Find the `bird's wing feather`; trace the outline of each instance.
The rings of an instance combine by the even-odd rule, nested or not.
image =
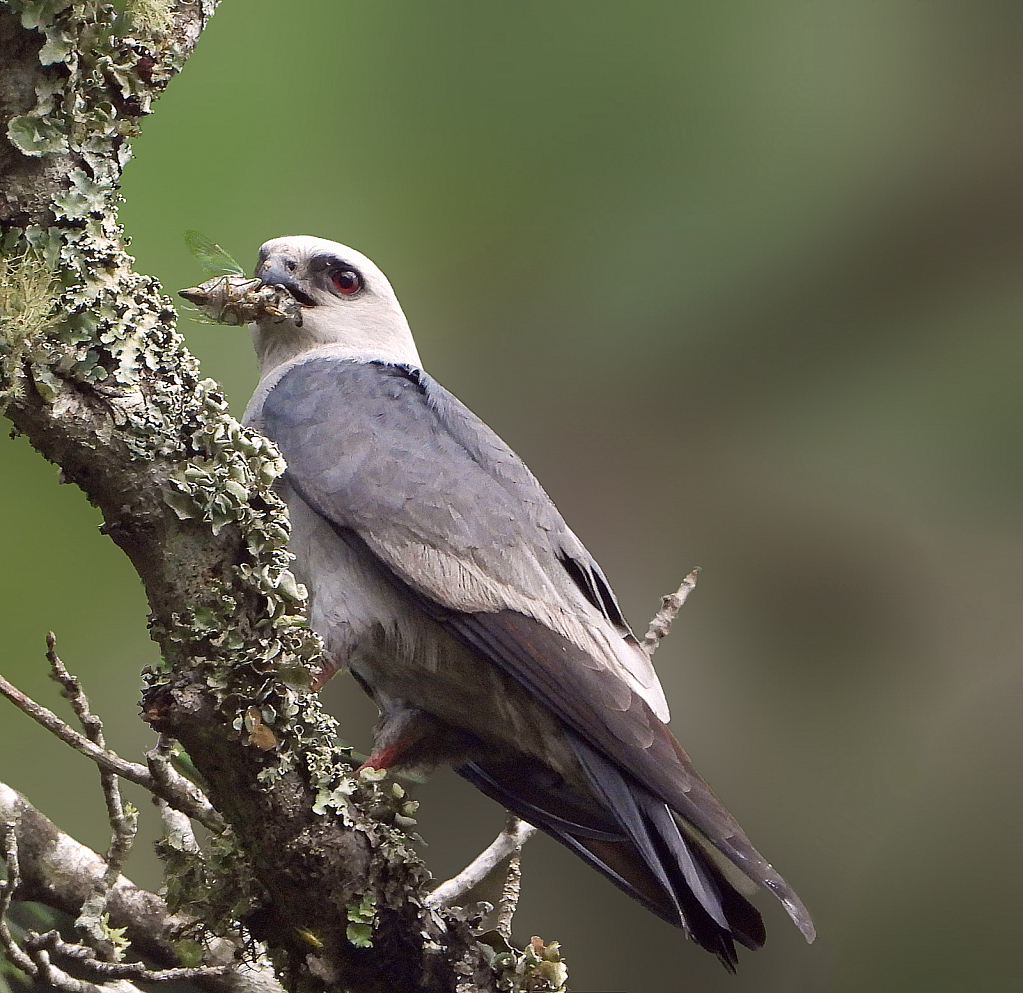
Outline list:
[[[596,662],[644,697],[664,721],[668,718],[667,703],[650,661],[635,642],[603,573],[522,461],[478,418],[419,369],[375,363],[356,363],[321,357],[295,365],[266,396],[260,416],[263,427],[282,447],[293,483],[323,515],[336,525],[354,530],[386,565],[407,584],[447,609],[468,612],[513,609],[548,625],[591,654]]]

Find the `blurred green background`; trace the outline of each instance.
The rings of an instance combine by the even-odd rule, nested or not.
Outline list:
[[[637,628],[694,564],[703,566],[699,587],[657,659],[680,739],[744,827],[814,910],[821,938],[809,948],[766,893],[767,947],[742,959],[737,980],[552,842],[534,840],[526,850],[518,935],[562,940],[575,991],[794,991],[1003,991],[1018,982],[1023,672],[1021,668],[1023,322],[1023,7],[1017,2],[545,2],[340,3],[335,0],[227,0],[139,138],[125,177],[123,217],[141,268],[173,291],[203,278],[181,241],[184,228],[198,227],[250,267],[259,243],[276,235],[310,233],[346,242],[372,256],[393,279],[429,370],[482,416],[526,459],[608,573]],[[66,707],[45,677],[44,632],[55,629],[64,661],[83,676],[115,749],[136,760],[152,739],[136,715],[140,667],[157,657],[145,629],[146,604],[127,561],[97,530],[98,514],[22,441],[2,442],[4,673],[53,708]],[[0,710],[2,776],[91,846],[108,839],[95,771],[5,704]],[[501,812],[447,772],[419,791],[427,861],[438,875],[455,871],[500,829]],[[241,414],[256,377],[245,331],[181,323],[189,344]],[[328,691],[350,738],[365,746],[374,715],[353,684],[339,679]],[[130,872],[152,886],[158,871],[143,843]]]

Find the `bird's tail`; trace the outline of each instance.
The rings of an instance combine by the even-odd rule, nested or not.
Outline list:
[[[684,928],[697,944],[715,954],[729,971],[734,971],[737,963],[735,941],[751,949],[760,948],[766,937],[760,914],[721,869],[721,859],[707,842],[661,800],[573,733],[571,743],[592,790],[585,794],[542,764],[526,758],[464,764],[457,771],[483,792],[574,851],[632,897],[672,925]]]

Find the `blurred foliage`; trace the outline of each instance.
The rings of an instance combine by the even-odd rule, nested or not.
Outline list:
[[[680,738],[747,831],[814,909],[821,938],[809,949],[765,894],[769,942],[729,980],[717,965],[552,843],[533,841],[526,851],[519,937],[561,941],[575,989],[587,991],[1000,991],[1017,982],[1020,799],[1021,587],[1023,228],[1023,7],[1017,2],[775,0],[694,4],[669,2],[340,4],[332,0],[225,0],[189,65],[146,123],[126,175],[124,217],[140,267],[173,291],[202,277],[181,241],[184,228],[199,228],[249,266],[263,239],[305,232],[344,241],[371,255],[393,278],[430,371],[493,425],[529,462],[611,577],[637,627],[694,564],[704,572],[658,662]],[[154,661],[139,584],[83,499],[19,441],[2,445],[4,673],[58,710],[45,670],[43,634],[54,628],[62,657],[82,677],[114,747],[136,760],[151,738],[136,716],[137,672]],[[95,772],[8,708],[0,718],[3,776],[83,841],[102,849],[108,836]],[[502,814],[447,772],[419,791],[421,828],[435,872],[453,872],[501,828]],[[243,330],[185,326],[206,373],[221,380],[240,414],[256,379]],[[356,745],[366,746],[373,709],[341,678],[327,689]],[[154,885],[155,864],[141,857],[130,869],[139,882]]]

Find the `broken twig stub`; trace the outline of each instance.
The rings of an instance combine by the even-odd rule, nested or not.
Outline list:
[[[648,656],[652,656],[661,642],[670,632],[671,625],[691,591],[695,588],[700,567],[696,567],[685,577],[677,591],[662,598],[662,605],[651,621],[647,631],[640,644]]]

